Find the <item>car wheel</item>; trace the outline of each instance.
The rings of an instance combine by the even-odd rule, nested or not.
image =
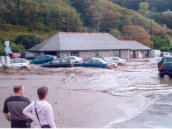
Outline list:
[[[163,79],[166,80],[170,80],[170,75],[166,74],[164,74]]]

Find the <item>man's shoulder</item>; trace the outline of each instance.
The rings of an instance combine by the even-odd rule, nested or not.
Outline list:
[[[8,97],[5,101],[5,102],[16,101],[26,101],[30,103],[30,101],[27,97],[19,96],[12,96]]]

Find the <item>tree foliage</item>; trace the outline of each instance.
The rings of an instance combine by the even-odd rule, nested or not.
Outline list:
[[[128,26],[124,26],[123,31],[125,35],[125,39],[130,40],[135,40],[140,42],[150,47],[154,46],[153,45],[153,42],[151,41],[151,37],[147,31],[146,33],[146,30],[140,26],[130,25]]]
[[[29,49],[37,44],[41,42],[41,39],[38,37],[34,35],[20,35],[16,37],[14,41],[16,44],[21,44],[22,45],[27,49]]]

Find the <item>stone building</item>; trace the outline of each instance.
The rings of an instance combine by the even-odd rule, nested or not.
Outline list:
[[[134,58],[148,57],[149,55],[150,48],[136,41],[121,41],[117,39],[108,33],[88,33],[82,32],[84,33],[72,32],[62,32],[58,33],[46,40],[30,49],[30,51],[35,53],[38,54],[44,54],[55,55],[58,57],[72,56],[76,56],[84,58],[97,57],[113,57],[115,56],[120,57],[125,59]]]

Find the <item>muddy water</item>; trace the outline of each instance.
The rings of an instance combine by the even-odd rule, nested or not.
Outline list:
[[[172,104],[170,103],[172,99],[172,85],[171,81],[166,81],[160,80],[158,76],[157,65],[159,59],[153,58],[155,59],[130,60],[127,64],[127,66],[123,66],[116,69],[109,70],[107,69],[85,68],[53,69],[45,73],[45,69],[41,74],[41,70],[30,73],[18,71],[18,74],[5,74],[0,73],[0,104],[3,105],[4,99],[10,95],[12,95],[12,86],[15,84],[23,84],[25,87],[25,96],[29,97],[31,101],[37,98],[36,93],[36,89],[41,86],[49,86],[49,101],[53,106],[55,117],[56,126],[60,128],[63,127],[80,127],[84,128],[99,127],[118,127],[122,128],[143,127],[149,128],[160,127],[172,127],[171,119],[172,117]],[[3,118],[3,114],[1,112],[0,123],[0,127],[9,127],[9,123]]]

